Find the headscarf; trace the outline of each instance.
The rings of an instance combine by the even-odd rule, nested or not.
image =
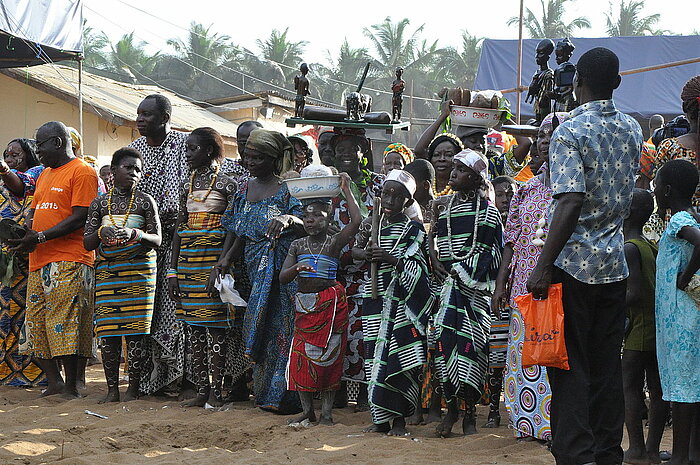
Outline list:
[[[410,148],[400,143],[392,143],[385,148],[383,155],[383,159],[390,153],[395,152],[399,154],[402,158],[404,162],[404,166],[410,163],[414,160],[414,155]]]
[[[256,129],[251,132],[247,142],[246,147],[257,151],[271,157],[275,160],[275,174],[282,174],[293,169],[294,150],[292,145],[284,135],[278,132],[264,129]]]
[[[479,188],[479,195],[482,197],[493,201],[495,197],[494,189],[491,183],[488,179],[488,161],[480,153],[470,149],[464,149],[453,157],[453,161],[457,161],[472,169],[475,172],[481,177],[481,185]]]
[[[93,167],[93,168],[98,169],[97,164],[97,159],[93,156],[89,155],[85,155],[83,158],[84,161]]]
[[[430,143],[427,150],[428,156],[428,160],[431,160],[435,149],[440,143],[447,141],[453,144],[460,151],[464,150],[463,144],[459,138],[455,135],[451,133],[443,133],[436,136]]]
[[[552,112],[547,115],[542,121],[540,127],[546,125],[544,124],[549,124],[553,125],[554,121],[554,116],[556,115],[558,122],[554,129],[560,124],[570,118],[570,114],[567,112]]]
[[[397,182],[401,184],[406,188],[412,198],[415,193],[417,188],[415,179],[408,171],[402,170],[394,169],[386,175],[384,183],[388,181],[393,181]]]
[[[71,127],[66,127],[71,139],[71,143],[73,151],[76,155],[80,151],[82,144],[82,138],[79,132],[75,128]]]
[[[698,127],[696,129],[696,153],[700,152],[700,75],[694,77],[687,81],[682,90],[680,96],[682,103],[682,107],[689,119],[694,119]],[[700,165],[700,157],[696,156],[696,164]]]

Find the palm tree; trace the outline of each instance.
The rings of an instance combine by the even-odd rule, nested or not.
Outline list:
[[[163,56],[155,71],[155,79],[164,86],[197,99],[206,99],[229,95],[237,92],[236,88],[223,82],[229,82],[237,87],[242,85],[243,79],[240,74],[231,70],[239,69],[244,57],[241,49],[232,43],[230,37],[226,35],[220,35],[211,31],[211,25],[207,27],[193,21],[191,24],[185,40],[178,38],[169,39],[167,43],[174,49],[175,54]]]
[[[405,18],[395,23],[388,16],[383,23],[373,25],[369,28],[364,28],[363,33],[371,42],[376,55],[374,64],[379,74],[392,76],[396,68],[400,66],[406,69],[414,65],[417,60],[424,62],[435,56],[419,56],[417,52],[420,45],[420,37],[425,25],[418,26],[410,35],[407,29],[410,24],[409,19]],[[437,40],[424,51],[431,53],[437,52]]]
[[[546,5],[544,0],[540,0],[542,9],[542,13],[540,19],[528,7],[525,12],[524,25],[528,32],[530,37],[535,38],[551,38],[568,37],[572,36],[575,30],[591,27],[590,21],[585,17],[578,17],[567,23],[564,21],[565,6],[568,2],[574,0],[547,0]],[[516,25],[520,22],[518,17],[512,17],[507,22],[508,26]]]
[[[408,29],[411,22],[405,18],[394,23],[388,16],[383,22],[363,29],[363,33],[370,41],[374,50],[373,71],[365,86],[380,89],[387,89],[393,79],[396,68],[401,67],[405,69],[404,78],[407,83],[412,82],[415,96],[424,97],[434,97],[435,91],[435,83],[434,76],[437,63],[444,49],[438,47],[438,40],[432,42],[420,39],[425,25],[420,26],[411,32]],[[372,97],[378,100],[376,108],[391,108],[390,95],[384,94],[378,94]],[[422,105],[426,102],[421,100],[415,105]],[[422,110],[416,107],[416,111],[420,113]]]
[[[653,28],[660,19],[660,14],[654,14],[647,16],[640,16],[645,3],[641,0],[620,0],[619,5],[619,11],[616,18],[613,14],[613,8],[612,1],[609,5],[609,11],[606,15],[607,32],[609,36],[637,36],[649,34],[654,35],[659,35],[666,32],[666,31]]]
[[[109,66],[109,61],[105,53],[105,50],[110,43],[108,38],[104,32],[99,32],[84,23],[83,32],[83,53],[85,66],[96,68],[107,69]]]
[[[366,48],[352,48],[345,38],[340,48],[337,59],[334,59],[330,51],[327,51],[327,64],[316,64],[312,65],[312,69],[315,74],[320,77],[321,82],[312,88],[312,95],[317,91],[320,98],[327,101],[343,104],[346,93],[351,91],[351,86],[342,83],[354,84],[359,81],[364,65],[372,60]]]
[[[134,42],[134,32],[123,35],[117,43],[111,45],[111,52],[109,56],[110,65],[115,71],[127,74],[133,73],[136,77],[140,79],[144,76],[150,76],[153,72],[161,57],[159,52],[149,55],[145,50],[146,43],[142,41],[138,43]]]
[[[231,43],[231,38],[227,35],[220,35],[217,33],[210,32],[212,26],[206,27],[193,21],[190,26],[186,41],[179,39],[169,39],[167,42],[175,51],[178,58],[191,65],[194,73],[198,74],[199,70],[211,73],[215,71],[224,63],[234,61],[240,57],[241,51]]]
[[[285,78],[292,76],[297,71],[295,70],[303,60],[302,55],[308,42],[304,41],[293,42],[288,40],[287,36],[289,27],[282,32],[274,28],[269,37],[265,41],[258,39],[256,42],[262,53],[264,59],[282,65],[283,71]],[[275,82],[275,84],[282,85],[285,83]],[[271,64],[267,64],[266,67],[270,68]]]
[[[482,42],[484,38],[470,35],[466,30],[462,32],[462,42],[460,50],[453,47],[446,48],[439,61],[438,69],[441,70],[440,78],[451,84],[467,88],[472,88],[478,67],[480,58]]]
[[[276,60],[264,58],[260,58],[248,49],[243,49],[245,54],[244,64],[244,68],[247,73],[263,81],[272,83],[280,87],[290,88],[291,75],[295,73],[295,69],[283,68]],[[258,81],[248,79],[249,84],[245,86],[247,90],[252,91],[270,90],[270,86],[264,84]],[[289,80],[286,76],[290,76]]]

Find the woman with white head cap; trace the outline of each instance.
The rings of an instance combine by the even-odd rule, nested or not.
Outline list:
[[[425,330],[433,300],[428,275],[427,258],[424,253],[426,235],[422,224],[410,219],[403,212],[416,190],[416,181],[409,172],[394,169],[388,174],[383,186],[381,211],[373,211],[372,215],[380,215],[380,227],[377,245],[370,243],[371,217],[363,221],[353,249],[353,259],[378,263],[377,284],[379,298],[373,298],[369,286],[365,286],[362,321],[363,325],[365,357],[365,371],[368,377],[370,409],[373,423],[365,432],[378,432],[398,436],[406,435],[405,418],[413,415],[420,406],[420,389],[419,378],[426,360],[425,342]]]
[[[436,430],[443,437],[449,436],[458,416],[458,400],[463,399],[467,407],[462,428],[465,434],[475,434],[475,402],[480,398],[488,365],[488,342],[491,322],[490,299],[502,254],[502,227],[499,211],[488,199],[492,189],[488,180],[488,163],[482,155],[468,148],[454,156],[450,185],[455,193],[433,201],[433,221],[428,242],[433,270],[440,286],[439,308],[435,320],[437,349],[435,360],[435,369],[447,402],[448,413]]]

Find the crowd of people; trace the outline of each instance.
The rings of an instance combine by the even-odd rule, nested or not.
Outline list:
[[[680,95],[690,129],[688,134],[656,142],[645,141],[637,121],[617,110],[612,95],[621,82],[618,59],[612,51],[598,47],[583,54],[577,63],[576,110],[548,114],[534,139],[477,127],[455,127],[453,133],[441,130],[449,114],[449,100],[413,148],[394,142],[383,152],[381,174],[371,170],[371,144],[362,129],[338,128],[287,137],[250,120],[237,127],[238,160],[225,158],[223,137],[212,128],[198,128],[187,134],[170,129],[171,105],[164,95],[148,95],[138,107],[136,124],[141,137],[113,154],[110,166],[99,169],[78,155],[80,135],[60,122],[47,122],[36,131],[36,140],[16,139],[8,143],[0,169],[2,203],[2,363],[1,384],[45,386],[42,396],[81,397],[86,362],[99,348],[108,390],[104,402],[130,401],[142,396],[177,395],[189,407],[212,407],[253,398],[258,408],[281,414],[301,414],[289,422],[305,426],[333,423],[332,411],[354,399],[357,410],[369,409],[373,423],[363,431],[403,436],[413,424],[436,422],[436,435],[448,437],[461,416],[463,435],[477,433],[476,405],[490,405],[484,428],[501,426],[501,395],[516,438],[546,442],[559,465],[660,464],[660,442],[671,411],[673,435],[672,465],[700,464],[700,270],[699,157],[700,75],[689,80]],[[529,293],[544,300],[552,283],[562,283],[565,339],[569,369],[522,365],[522,350],[528,329],[515,298]],[[316,159],[339,174],[341,194],[331,198],[295,199],[284,181],[292,171],[301,172]],[[126,360],[127,392],[120,392],[120,368]],[[648,235],[652,222],[664,225],[660,238]],[[629,448],[622,452],[623,424],[628,428]],[[649,418],[645,440],[643,418]]]

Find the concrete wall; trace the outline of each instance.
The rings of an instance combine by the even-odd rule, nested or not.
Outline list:
[[[34,138],[37,128],[46,122],[56,120],[78,129],[79,125],[78,107],[4,75],[0,75],[0,147],[4,148],[9,141],[18,137]],[[112,154],[116,149],[128,145],[134,138],[138,136],[138,132],[128,127],[116,126],[90,112],[84,112],[83,131],[83,144],[82,153],[97,156],[100,164],[108,164]]]
[[[37,129],[46,122],[57,120],[75,128],[79,129],[79,118],[78,107],[0,73],[0,147],[4,150],[8,141],[19,137],[34,138]],[[135,128],[117,125],[90,112],[85,111],[83,125],[83,141],[82,154],[96,156],[98,160],[98,167],[109,163],[114,151],[129,144],[140,135]],[[237,146],[233,140],[225,140],[225,152],[228,157],[237,158]]]

